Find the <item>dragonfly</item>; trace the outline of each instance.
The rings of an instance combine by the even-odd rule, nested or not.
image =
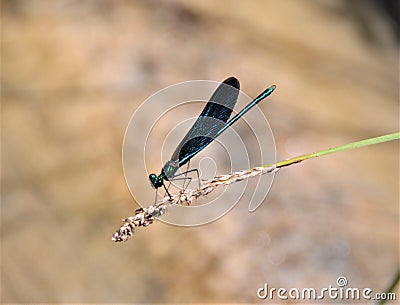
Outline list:
[[[226,130],[241,118],[246,113],[256,105],[267,97],[275,90],[276,86],[272,85],[265,90],[234,116],[233,118],[229,119],[237,101],[240,89],[240,84],[238,79],[234,77],[229,77],[220,84],[207,103],[198,118],[177,147],[169,161],[166,162],[158,176],[154,173],[149,175],[150,182],[153,188],[157,189],[163,186],[170,199],[173,199],[165,184],[166,181],[170,182],[174,180],[187,179],[191,180],[191,177],[186,176],[191,172],[196,172],[199,178],[198,168],[189,170],[190,160],[195,156]],[[179,174],[175,174],[184,164],[188,164],[186,171]],[[183,175],[185,177],[178,177]]]

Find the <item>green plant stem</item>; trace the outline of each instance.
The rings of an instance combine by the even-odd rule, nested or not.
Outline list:
[[[123,220],[124,224],[113,234],[112,240],[116,242],[123,242],[128,240],[135,233],[135,228],[141,226],[145,227],[151,224],[167,211],[167,207],[173,204],[179,204],[186,203],[189,205],[200,196],[206,196],[210,193],[217,187],[223,185],[228,185],[234,182],[241,181],[248,178],[264,174],[274,172],[278,169],[308,159],[336,152],[343,151],[351,149],[380,143],[395,140],[400,138],[400,132],[391,134],[352,143],[305,155],[300,156],[279,162],[258,167],[248,170],[239,171],[232,174],[216,176],[204,184],[201,188],[194,190],[189,190],[185,189],[171,199],[169,196],[165,196],[162,201],[158,202],[147,208],[141,208],[136,210],[134,215]],[[394,286],[399,281],[397,277]]]
[[[328,149],[292,158],[287,160],[281,161],[276,163],[276,168],[281,168],[293,164],[298,163],[305,160],[321,156],[333,153],[352,149],[371,145],[390,141],[395,140],[400,138],[400,132],[396,132],[398,133],[394,133],[386,135],[355,142]]]

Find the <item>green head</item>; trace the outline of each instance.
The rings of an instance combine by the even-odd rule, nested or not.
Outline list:
[[[157,176],[157,175],[153,173],[149,175],[149,179],[151,183],[152,186],[156,189],[157,189],[163,185],[163,176],[161,175]]]

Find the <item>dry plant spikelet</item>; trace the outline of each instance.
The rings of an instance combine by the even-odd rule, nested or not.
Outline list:
[[[252,169],[239,171],[232,174],[216,176],[202,185],[199,189],[191,190],[183,190],[178,194],[172,196],[172,198],[166,196],[160,201],[146,208],[140,208],[134,211],[136,215],[123,219],[124,224],[112,235],[112,240],[116,242],[123,242],[128,240],[135,233],[135,228],[141,226],[145,227],[153,223],[156,219],[164,214],[169,206],[175,204],[184,204],[191,205],[194,200],[201,196],[206,196],[219,186],[223,185],[227,185],[256,176],[277,171],[278,169],[275,164],[271,166],[265,166],[257,167]]]

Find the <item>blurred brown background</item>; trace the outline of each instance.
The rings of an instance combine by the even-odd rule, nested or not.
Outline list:
[[[109,239],[124,217],[130,216],[137,207],[125,184],[121,163],[121,149],[125,127],[136,107],[157,90],[178,82],[196,79],[222,80],[231,75],[238,77],[245,92],[253,97],[268,85],[275,83],[279,87],[269,102],[261,106],[275,132],[278,160],[350,142],[397,131],[399,122],[397,21],[398,1],[96,1],[11,1],[2,1],[1,12],[2,42],[1,51],[2,115],[2,198],[1,239],[2,243],[1,298],[2,302],[159,302],[257,302],[257,289],[267,283],[271,287],[298,288],[335,286],[337,276],[346,276],[350,287],[369,287],[378,293],[386,287],[398,268],[398,201],[399,166],[397,141],[322,157],[280,171],[264,204],[253,214],[247,212],[248,193],[233,211],[218,221],[202,227],[187,229],[157,223],[145,229],[139,229],[133,239],[124,244],[115,244]]]

